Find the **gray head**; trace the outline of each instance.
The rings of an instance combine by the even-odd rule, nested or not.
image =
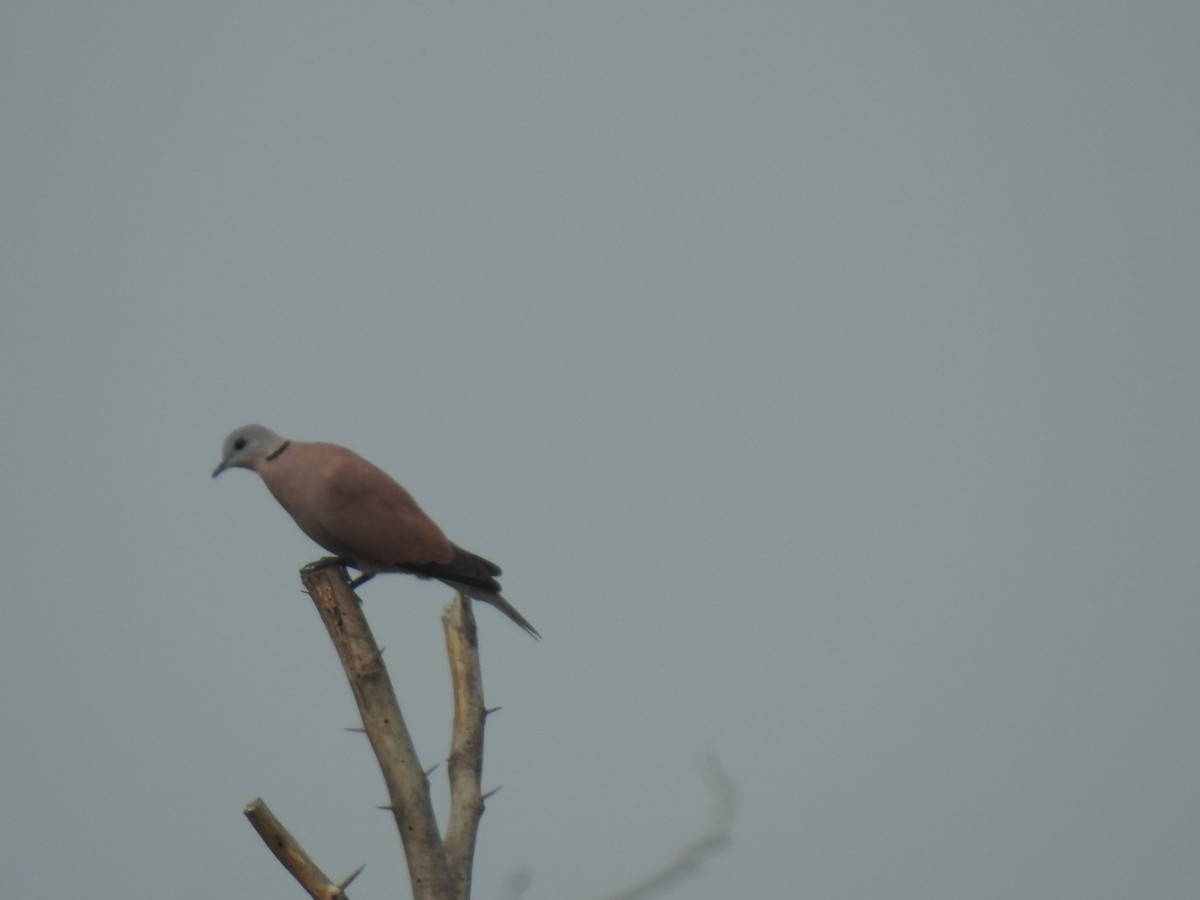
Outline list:
[[[223,445],[221,462],[211,474],[214,478],[228,468],[239,467],[253,470],[256,464],[278,449],[286,440],[262,425],[252,424],[240,427],[228,435]]]

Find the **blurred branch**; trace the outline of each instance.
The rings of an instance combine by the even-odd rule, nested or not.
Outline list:
[[[448,770],[450,789],[450,814],[444,842],[451,879],[456,883],[458,900],[467,900],[470,895],[473,858],[478,827],[484,808],[484,799],[480,789],[483,760],[484,725],[487,712],[484,704],[476,625],[469,598],[460,592],[451,604],[447,605],[442,617],[451,675],[454,703],[453,725]]]
[[[257,798],[245,808],[244,813],[264,842],[280,862],[309,894],[315,900],[349,900],[344,890],[362,870],[361,866],[340,882],[335,884],[322,871],[270,810],[261,798]]]
[[[713,759],[708,764],[708,779],[715,801],[708,828],[695,839],[687,844],[662,867],[633,885],[613,894],[605,896],[600,900],[643,900],[666,892],[697,872],[703,861],[729,845],[733,820],[737,810],[737,788],[717,760]]]
[[[301,569],[301,578],[335,646],[361,714],[363,726],[377,758],[389,795],[389,809],[393,812],[405,852],[414,900],[449,900],[455,896],[445,850],[439,835],[430,799],[428,781],[418,759],[379,650],[343,568],[323,561]]]
[[[515,870],[507,877],[502,885],[498,900],[521,900],[532,884],[532,874],[528,868],[523,867]]]

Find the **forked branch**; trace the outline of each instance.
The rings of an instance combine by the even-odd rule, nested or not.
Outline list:
[[[335,646],[361,714],[363,726],[378,761],[389,795],[388,808],[392,811],[403,844],[415,900],[449,900],[458,896],[448,867],[446,851],[438,832],[430,798],[428,781],[421,766],[395,696],[383,659],[362,611],[360,602],[350,587],[344,568],[318,564],[301,569],[301,578]]]

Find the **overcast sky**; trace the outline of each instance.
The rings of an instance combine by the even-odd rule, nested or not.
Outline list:
[[[256,421],[294,438],[344,442],[397,476],[456,542],[503,565],[505,593],[546,638],[537,644],[492,609],[478,609],[489,719],[485,786],[503,785],[482,821],[475,896],[498,898],[514,871],[531,872],[530,898],[596,898],[651,870],[704,828],[710,804],[702,761],[715,754],[742,790],[733,843],[676,897],[1193,899],[1200,880],[1200,484],[1196,469],[1200,439],[1200,6],[1192,2],[478,4],[10,3],[0,15],[0,399],[4,416],[0,520],[0,869],[6,897],[297,898],[301,893],[242,818],[243,804],[261,795],[331,875],[367,863],[353,897],[397,896],[404,869],[384,790],[334,655],[296,573],[320,554],[247,471],[208,478],[229,430]],[[391,575],[361,591],[426,766],[446,755],[450,698],[439,619],[447,588]],[[444,766],[431,777],[444,810]]]

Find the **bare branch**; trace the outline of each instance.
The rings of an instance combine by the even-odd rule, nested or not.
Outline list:
[[[329,879],[273,814],[261,798],[256,798],[243,810],[246,816],[264,842],[280,862],[314,900],[349,900],[343,889],[362,871],[362,866],[346,879],[336,884]]]
[[[454,702],[453,726],[448,767],[450,790],[450,815],[445,837],[446,856],[451,876],[457,884],[457,897],[466,900],[470,895],[473,860],[478,827],[484,808],[484,798],[480,791],[483,751],[485,713],[476,626],[469,598],[460,593],[443,613],[443,623],[451,674]]]
[[[713,758],[708,765],[708,778],[715,802],[709,826],[701,835],[686,845],[662,867],[628,888],[600,899],[602,900],[643,900],[666,892],[694,874],[705,860],[728,845],[733,821],[737,807],[737,793],[735,785],[717,761]]]
[[[389,795],[389,808],[393,811],[405,852],[415,900],[445,900],[454,896],[445,850],[439,836],[429,794],[429,785],[418,759],[379,650],[343,568],[339,566],[305,566],[300,576],[335,646],[361,714],[363,726],[377,758]]]

